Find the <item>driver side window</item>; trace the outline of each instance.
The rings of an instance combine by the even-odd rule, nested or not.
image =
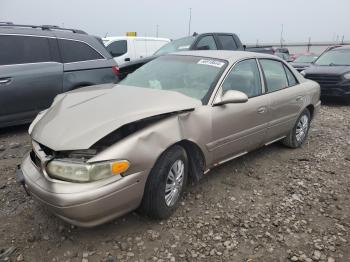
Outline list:
[[[262,93],[262,89],[260,75],[258,67],[255,59],[250,59],[242,61],[236,64],[227,77],[224,82],[222,86],[222,90],[223,94],[229,90],[235,90],[240,91],[246,94],[249,98],[261,95]]]

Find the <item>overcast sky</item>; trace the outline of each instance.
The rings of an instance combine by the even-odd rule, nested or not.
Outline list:
[[[192,8],[192,15],[191,32],[203,32],[216,31],[237,33],[244,43],[250,43],[279,42],[282,24],[284,28],[283,35],[285,42],[294,42],[307,41],[310,36],[312,41],[332,41],[345,35],[345,39],[350,40],[350,0],[230,0],[218,0],[214,1],[198,0],[111,0],[0,0],[0,21],[10,21],[22,24],[49,24],[82,29],[91,34],[104,36],[107,32],[109,36],[124,35],[128,31],[136,31],[139,36],[156,36],[157,23],[159,27],[159,36],[174,39],[188,34],[189,8]]]

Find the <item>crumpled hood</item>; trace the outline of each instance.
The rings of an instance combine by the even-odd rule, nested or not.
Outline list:
[[[306,75],[307,74],[329,74],[340,75],[345,73],[350,72],[350,66],[321,66],[313,65],[309,67],[305,70]]]
[[[197,100],[176,92],[128,86],[109,84],[111,85],[102,85],[83,88],[60,95],[56,98],[53,104],[41,117],[34,126],[31,133],[32,138],[36,141],[56,151],[68,150],[87,149],[102,138],[125,124],[156,115],[184,110],[192,109],[202,105],[201,101]]]

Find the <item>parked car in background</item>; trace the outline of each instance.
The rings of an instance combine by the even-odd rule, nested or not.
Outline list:
[[[155,51],[156,51],[160,48],[166,44],[170,42],[170,39],[165,38],[143,37],[122,36],[118,37],[109,37],[103,38],[103,42],[109,52],[115,60],[119,66],[126,62],[133,61],[136,59],[144,58],[153,55]]]
[[[33,149],[24,159],[18,174],[27,190],[54,213],[70,223],[82,226],[95,226],[138,208],[148,216],[159,219],[169,217],[176,209],[188,179],[199,180],[209,169],[243,155],[263,145],[267,145],[280,140],[288,147],[295,148],[302,146],[307,137],[311,122],[320,107],[318,84],[304,78],[288,64],[275,56],[249,52],[213,51],[186,51],[162,56],[148,63],[116,85],[88,87],[57,96],[52,106],[37,117],[29,128]]]
[[[237,35],[232,33],[204,33],[200,34],[194,33],[193,35],[181,38],[174,40],[157,50],[154,55],[146,58],[136,60],[119,66],[119,78],[120,80],[126,77],[130,73],[131,73],[143,65],[153,60],[158,57],[169,53],[190,50],[244,50],[244,47],[241,42]]]
[[[305,78],[311,79],[319,83],[321,87],[321,97],[325,98],[330,97],[336,98],[347,101],[350,104],[350,46],[340,46],[331,48],[318,57],[310,67],[309,67],[300,73],[305,76]]]
[[[15,25],[11,23],[0,23],[0,127],[21,124],[29,122],[42,110],[50,106],[54,98],[58,94],[81,87],[96,84],[108,83],[117,81],[116,73],[116,63],[105,48],[96,37],[87,34],[81,30],[60,28],[56,26],[43,26]]]
[[[300,72],[304,70],[308,67],[316,60],[318,56],[314,54],[309,53],[307,54],[301,54],[297,56],[296,57],[292,62],[289,63],[296,69],[296,70]]]

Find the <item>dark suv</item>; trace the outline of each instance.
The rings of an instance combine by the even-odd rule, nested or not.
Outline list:
[[[329,49],[321,55],[309,67],[300,73],[305,76],[304,77],[315,81],[319,83],[321,88],[321,98],[336,98],[347,101],[350,104],[350,46],[337,46]]]
[[[57,94],[81,87],[96,84],[116,82],[116,63],[99,39],[80,30],[60,28],[56,26],[43,26],[15,25],[11,23],[0,23],[0,127],[14,125],[29,122],[35,117],[38,112],[50,106],[54,98]]]

